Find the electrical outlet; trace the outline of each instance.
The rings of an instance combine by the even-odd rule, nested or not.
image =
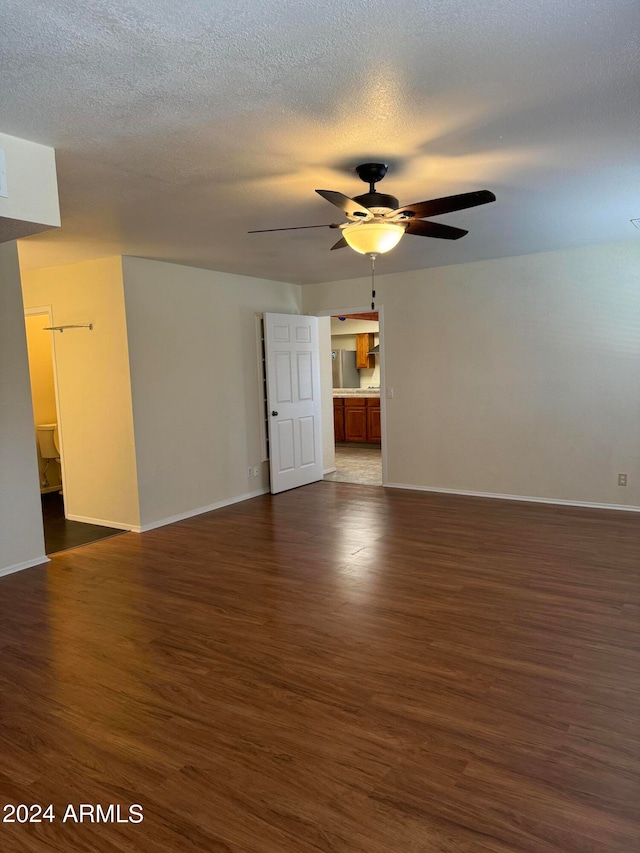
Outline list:
[[[618,476],[618,486],[627,486],[627,474],[625,473],[619,473]]]
[[[252,466],[248,466],[247,472],[247,476],[250,478],[253,477],[253,470]]]
[[[253,471],[253,476],[258,478],[259,472],[258,466],[254,466]]]
[[[393,387],[388,387],[387,390],[386,395],[388,399],[393,399],[394,397],[394,391]]]

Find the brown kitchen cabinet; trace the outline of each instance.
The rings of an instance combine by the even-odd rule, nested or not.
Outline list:
[[[374,345],[374,333],[362,333],[356,335],[356,368],[360,369],[365,368],[375,368],[375,355],[369,353]]]
[[[379,398],[367,398],[367,442],[381,443],[381,427],[380,402]]]
[[[345,398],[345,441],[367,442],[367,410],[365,398]]]
[[[334,434],[336,442],[345,442],[345,430],[344,407],[344,398],[333,398],[334,412]]]
[[[381,443],[380,417],[380,398],[352,397],[354,398],[334,398],[334,424],[335,442],[341,442]]]

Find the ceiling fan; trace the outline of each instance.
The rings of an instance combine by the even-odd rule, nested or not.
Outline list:
[[[288,228],[262,229],[247,233],[258,233],[326,227],[342,230],[342,237],[330,248],[334,250],[349,246],[361,254],[375,255],[386,252],[395,247],[405,233],[414,235],[453,240],[463,237],[469,231],[436,222],[425,221],[425,217],[435,216],[484,204],[495,201],[495,195],[486,189],[400,206],[397,197],[377,192],[375,186],[387,173],[388,165],[380,163],[365,163],[356,167],[356,171],[361,180],[369,184],[369,191],[352,199],[339,192],[327,190],[315,190],[318,194],[342,210],[346,216],[347,222],[327,225],[297,226]]]

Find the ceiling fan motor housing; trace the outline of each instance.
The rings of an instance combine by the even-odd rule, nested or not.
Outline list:
[[[353,200],[375,213],[384,213],[391,210],[395,210],[400,206],[397,198],[391,195],[373,192],[354,197]]]
[[[381,163],[367,163],[356,166],[355,170],[361,180],[371,185],[383,179],[387,172],[388,168],[387,164]]]
[[[369,184],[369,192],[360,196],[356,196],[353,200],[365,207],[373,213],[381,215],[399,207],[398,199],[390,195],[379,193],[375,191],[375,184],[385,176],[388,168],[387,164],[381,163],[365,163],[356,167],[356,171],[361,180]]]

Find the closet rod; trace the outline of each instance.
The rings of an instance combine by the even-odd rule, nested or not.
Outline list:
[[[55,326],[48,327],[44,327],[43,330],[59,331],[62,333],[65,329],[76,328],[88,328],[89,330],[93,330],[93,323],[87,324],[71,324]]]

